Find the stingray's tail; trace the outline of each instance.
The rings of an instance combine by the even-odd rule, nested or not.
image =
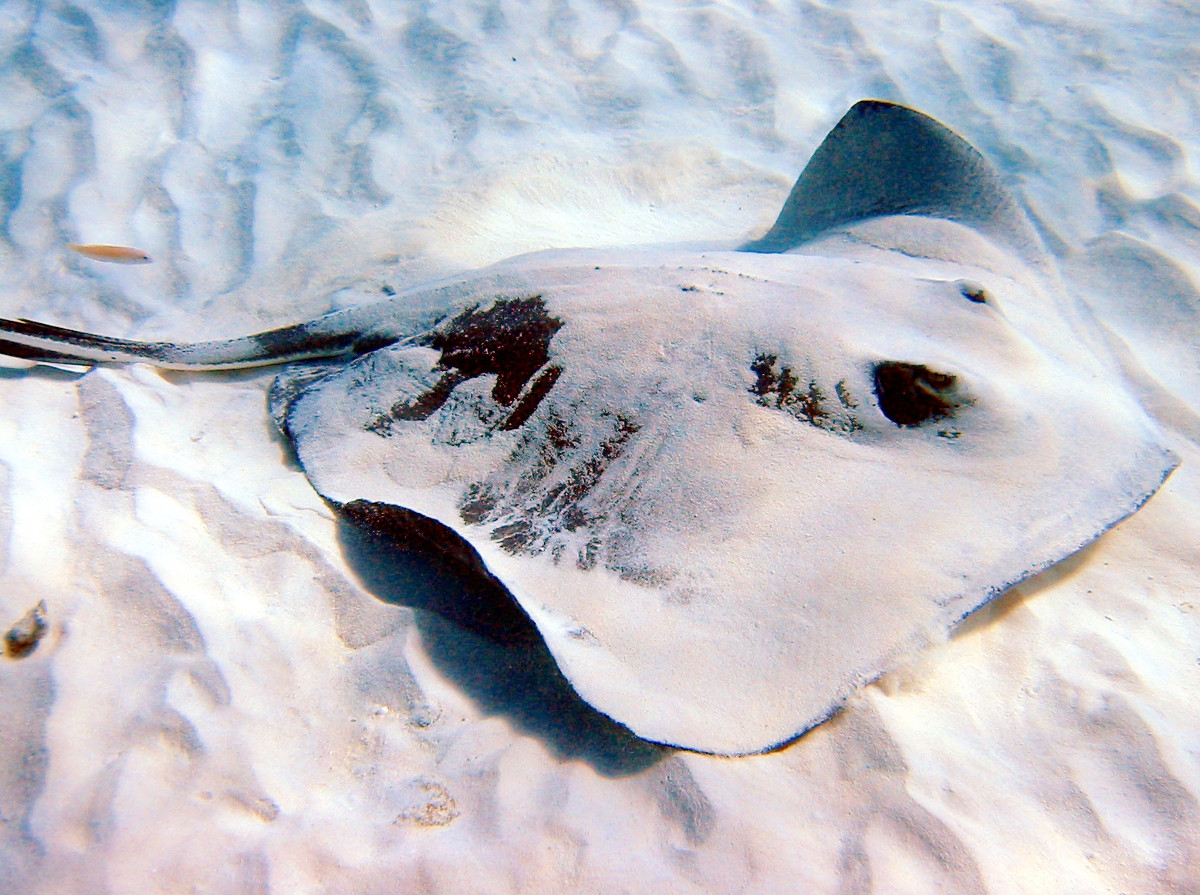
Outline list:
[[[341,315],[334,314],[312,321],[236,339],[195,343],[143,342],[111,338],[27,320],[0,319],[0,355],[39,362],[84,365],[117,365],[142,362],[162,368],[184,370],[216,370],[272,365],[313,358],[357,354],[383,346],[378,338],[372,339],[347,326]]]

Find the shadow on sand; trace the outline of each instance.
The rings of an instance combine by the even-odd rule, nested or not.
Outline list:
[[[440,670],[486,711],[504,716],[521,730],[540,739],[562,760],[584,760],[606,776],[623,776],[641,772],[672,753],[672,749],[645,741],[580,699],[560,671],[533,624],[503,586],[487,572],[475,551],[450,529],[425,517],[388,504],[354,501],[339,507],[341,541],[346,560],[372,594],[385,602],[412,607],[427,651]]]

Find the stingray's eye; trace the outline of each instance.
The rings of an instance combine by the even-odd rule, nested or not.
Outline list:
[[[991,295],[982,284],[971,280],[962,280],[957,283],[960,293],[969,300],[975,303],[988,303],[992,301]]]
[[[901,426],[917,426],[929,421],[952,417],[957,409],[967,402],[956,393],[957,378],[952,374],[936,371],[922,365],[891,361],[877,363],[874,369],[874,386],[881,410],[888,419]]]

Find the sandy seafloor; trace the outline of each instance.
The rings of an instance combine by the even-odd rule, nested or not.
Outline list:
[[[1081,291],[1137,352],[1154,377],[1155,409],[1184,464],[1143,510],[1080,554],[987,607],[961,633],[860,692],[837,717],[777,753],[726,760],[648,746],[596,722],[532,656],[493,645],[432,613],[419,563],[364,585],[346,559],[346,539],[273,430],[264,405],[270,371],[200,377],[136,367],[79,374],[45,368],[0,377],[0,626],[45,599],[50,631],[31,657],[0,661],[0,892],[1200,893],[1200,371],[1200,161],[1200,7],[1178,2],[578,2],[2,2],[0,25],[0,312],[133,338],[212,339],[277,326],[527,250],[553,246],[737,240],[763,232],[822,135],[859,97],[904,101],[952,125],[995,163]],[[101,266],[65,252],[66,242],[124,242],[151,252],[152,266]],[[1080,252],[1100,237],[1100,253],[1081,265]]]

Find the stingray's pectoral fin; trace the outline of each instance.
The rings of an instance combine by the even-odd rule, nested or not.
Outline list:
[[[287,366],[276,375],[268,392],[268,408],[272,418],[279,430],[294,440],[288,421],[289,416],[293,403],[319,380],[334,372],[344,369],[347,361],[337,358],[327,358]]]
[[[314,358],[353,355],[380,347],[378,338],[365,345],[361,332],[335,326],[331,317],[230,340],[194,343],[142,342],[107,337],[23,319],[0,319],[0,355],[38,362],[83,365],[116,365],[141,362],[162,368],[184,370],[211,370],[273,365]]]

